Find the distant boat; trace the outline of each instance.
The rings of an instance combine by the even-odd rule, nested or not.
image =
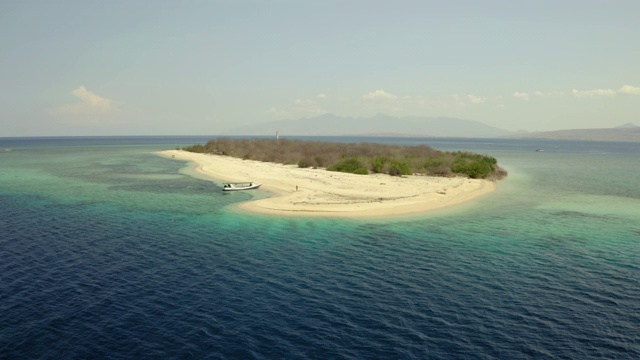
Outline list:
[[[544,152],[544,150],[542,149],[536,149],[536,152]]]
[[[247,190],[256,189],[260,187],[262,185],[252,182],[246,182],[242,183],[227,183],[223,184],[223,191],[234,191]]]

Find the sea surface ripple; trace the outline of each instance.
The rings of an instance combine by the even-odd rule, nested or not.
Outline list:
[[[605,194],[593,181],[582,188],[590,188],[559,200],[555,192],[542,200],[521,194],[521,182],[537,190],[539,171],[522,178],[515,170],[514,179],[484,204],[477,204],[463,210],[403,221],[358,221],[261,217],[234,212],[231,205],[248,199],[244,194],[225,196],[212,183],[182,174],[180,165],[134,148],[124,152],[60,152],[55,168],[25,155],[24,161],[14,162],[0,158],[0,165],[12,170],[0,176],[0,359],[105,358],[195,358],[260,359],[289,358],[388,359],[467,358],[471,359],[594,358],[640,359],[640,226],[631,220],[637,208],[605,203],[617,199],[618,194]],[[515,166],[540,166],[526,161],[528,155],[506,156]],[[91,166],[80,166],[79,159],[94,159]],[[57,168],[67,158],[75,167]],[[603,206],[591,207],[594,195]],[[63,183],[75,189],[65,193]]]

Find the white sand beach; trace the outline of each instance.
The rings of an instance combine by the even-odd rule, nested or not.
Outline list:
[[[495,190],[496,184],[491,181],[464,178],[460,177],[450,178],[415,175],[402,177],[391,176],[384,174],[358,175],[327,171],[323,169],[300,168],[295,165],[286,165],[247,160],[225,156],[193,153],[179,150],[160,151],[162,156],[194,162],[197,166],[195,170],[215,181],[228,182],[241,182],[252,181],[262,184],[260,190],[249,191],[267,191],[273,194],[267,197],[239,204],[241,209],[260,213],[295,216],[346,217],[387,217],[422,213],[451,206],[472,200]]]

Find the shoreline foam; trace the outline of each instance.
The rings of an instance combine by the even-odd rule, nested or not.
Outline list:
[[[249,211],[271,215],[363,218],[390,217],[404,215],[414,215],[448,207],[470,201],[495,190],[496,186],[493,181],[458,177],[450,178],[415,175],[403,177],[397,177],[384,174],[359,175],[327,171],[322,169],[300,168],[295,165],[286,165],[247,160],[226,156],[194,153],[178,150],[169,150],[158,153],[162,156],[194,162],[197,172],[213,180],[234,182],[251,181],[263,184],[261,188],[270,192],[272,196],[239,204],[238,208]]]

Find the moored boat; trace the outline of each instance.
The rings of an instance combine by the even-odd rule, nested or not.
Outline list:
[[[252,182],[245,182],[241,183],[224,183],[223,186],[223,191],[232,191],[247,190],[256,189],[260,187],[262,185]]]

